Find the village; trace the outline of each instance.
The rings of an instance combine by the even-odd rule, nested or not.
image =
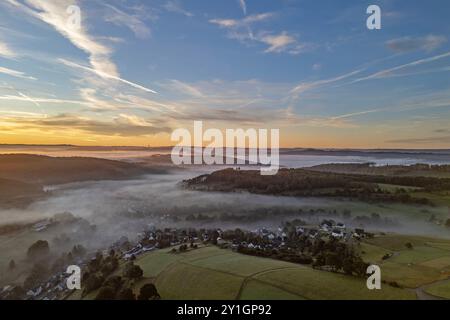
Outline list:
[[[231,230],[223,230],[219,228],[209,229],[179,228],[170,228],[158,229],[152,224],[147,226],[145,230],[137,235],[137,241],[132,242],[127,237],[123,237],[101,252],[91,252],[79,257],[73,262],[83,270],[100,256],[107,257],[111,252],[115,252],[118,258],[127,261],[133,261],[140,256],[152,251],[171,247],[170,254],[178,254],[190,250],[194,250],[209,245],[215,245],[223,249],[228,249],[241,253],[288,261],[293,263],[312,264],[316,267],[323,267],[326,263],[320,263],[326,251],[340,250],[349,254],[353,255],[351,247],[363,238],[373,236],[362,229],[349,229],[344,223],[335,221],[331,219],[324,219],[320,224],[308,226],[303,221],[297,220],[286,222],[274,230],[269,228],[261,228],[251,231],[247,231],[239,229]],[[16,295],[20,295],[31,300],[48,300],[63,299],[73,292],[67,288],[66,282],[69,275],[65,271],[68,265],[64,265],[62,269],[55,273],[46,281],[26,291],[20,287],[9,285],[0,290],[0,300]],[[41,232],[42,224],[33,226],[37,232]]]

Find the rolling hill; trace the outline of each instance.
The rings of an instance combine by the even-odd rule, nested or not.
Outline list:
[[[146,168],[133,163],[93,158],[64,157],[60,158],[34,155],[14,154],[8,155],[0,155],[0,178],[20,181],[28,183],[49,184],[59,184],[92,180],[116,180],[139,176],[140,175],[153,172],[152,168]]]

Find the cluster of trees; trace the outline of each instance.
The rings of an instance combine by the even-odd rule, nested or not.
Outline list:
[[[373,163],[366,163],[362,164],[350,163],[347,164],[338,163],[334,164],[324,164],[312,167],[311,169],[316,171],[325,172],[347,173],[356,174],[379,175],[402,176],[400,175],[418,176],[424,173],[446,173],[450,172],[450,165],[432,165],[426,164],[402,165],[393,165],[377,166]]]
[[[133,292],[132,288],[136,281],[140,280],[143,276],[143,271],[140,266],[136,265],[133,261],[129,261],[124,267],[122,272],[122,276],[117,275],[111,276],[112,273],[118,269],[119,261],[115,252],[112,249],[107,257],[103,257],[100,253],[93,259],[89,263],[85,272],[84,271],[82,282],[84,286],[82,295],[85,296],[89,293],[99,289],[96,298],[98,300],[140,300],[159,299],[160,297],[154,284],[146,284],[140,289],[140,293],[136,296]]]
[[[313,262],[313,258],[309,255],[291,251],[287,250],[273,249],[269,250],[265,250],[253,248],[249,248],[241,245],[239,245],[236,252],[243,254],[261,257],[268,258],[301,264],[310,264]]]
[[[281,240],[276,238],[271,240],[251,232],[245,232],[239,229],[224,231],[222,235],[223,239],[230,240],[238,244],[237,251],[244,254],[269,258],[302,264],[310,264],[316,268],[326,268],[332,271],[339,272],[343,272],[347,274],[359,276],[365,275],[368,264],[364,262],[351,245],[334,238],[326,240],[320,238],[316,239],[312,239],[304,234],[300,235],[295,232],[296,226],[303,225],[305,221],[299,220],[295,220],[285,224],[283,230],[288,237],[284,240],[284,246],[279,246]],[[246,243],[251,243],[254,247],[249,247]]]
[[[116,254],[114,250],[111,250],[108,256],[104,257],[101,253],[97,253],[95,258],[91,259],[88,264],[86,269],[83,274],[82,280],[84,287],[82,295],[84,296],[93,291],[100,288],[104,282],[107,277],[117,270],[119,263],[119,259]]]
[[[371,201],[384,201],[423,204],[430,204],[429,199],[412,197],[404,190],[393,192],[380,189],[377,184],[387,184],[418,187],[426,191],[450,190],[450,179],[429,177],[422,177],[371,175],[324,172],[301,169],[282,169],[274,176],[263,176],[257,171],[245,171],[226,169],[185,181],[186,186],[196,189],[218,191],[235,191],[244,190],[252,193],[295,196],[331,196],[348,197]]]
[[[159,300],[160,296],[157,290],[155,285],[153,283],[149,283],[142,286],[138,295],[136,296],[132,289],[129,285],[129,281],[125,279],[120,276],[113,276],[106,280],[103,284],[99,290],[97,295],[95,299],[98,300]]]
[[[187,244],[183,244],[178,247],[178,251],[176,248],[174,248],[170,251],[173,253],[178,253],[176,252],[182,253],[188,251],[189,248],[193,249],[197,249],[198,247],[198,245],[193,242],[191,242],[189,246]]]
[[[136,281],[142,278],[143,274],[143,270],[137,265],[135,265],[133,261],[129,261],[125,266],[123,270],[122,276],[115,275],[108,278],[101,283],[98,281],[95,283],[99,289],[98,293],[95,299],[99,300],[153,300],[160,299],[160,296],[154,284],[152,283],[146,284],[140,288],[140,293],[136,296],[132,289]]]
[[[52,272],[57,272],[63,270],[65,270],[67,266],[73,264],[79,259],[85,257],[87,250],[81,245],[75,245],[70,252],[66,253],[62,253],[53,263],[51,269]]]
[[[33,264],[25,279],[21,289],[26,290],[34,289],[49,279],[50,276],[56,272],[60,272],[65,269],[68,265],[72,264],[79,258],[83,257],[86,253],[86,249],[80,245],[76,245],[67,253],[63,253],[55,259],[55,256],[50,255],[50,248],[48,242],[44,240],[38,240],[29,247],[27,251],[27,258]],[[8,267],[8,270],[12,272],[16,270],[17,266],[15,260],[10,260]]]
[[[361,276],[362,277],[366,275],[366,271],[369,264],[363,261],[361,257],[350,247],[346,244],[333,239],[326,241],[319,239],[313,243],[311,251],[315,259],[312,265],[315,268],[325,268],[330,269],[335,272],[343,272],[349,275]]]

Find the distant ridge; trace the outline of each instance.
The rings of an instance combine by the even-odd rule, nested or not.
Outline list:
[[[450,149],[438,149],[432,148],[428,149],[394,148],[396,149],[386,148],[314,148],[292,147],[282,148],[279,149],[281,153],[292,153],[290,154],[300,153],[304,154],[311,153],[336,153],[340,152],[353,153],[403,153],[433,153],[437,152],[450,153]],[[76,150],[169,150],[173,148],[173,146],[87,146],[67,144],[0,144],[0,149],[5,148],[34,148],[38,147],[51,148],[72,148]]]

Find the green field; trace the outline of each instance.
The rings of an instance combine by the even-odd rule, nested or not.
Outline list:
[[[387,299],[391,300],[402,299],[416,299],[416,290],[420,290],[431,297],[450,298],[450,274],[450,240],[392,234],[388,234],[365,240],[355,246],[365,261],[379,265],[383,282],[381,290],[367,290],[365,279],[314,269],[309,266],[239,254],[235,252],[213,246],[205,246],[182,253],[171,253],[171,249],[158,250],[141,256],[135,261],[144,271],[144,278],[132,286],[136,294],[142,284],[150,281],[154,283],[163,299],[222,299],[227,300],[242,299],[249,300],[282,299],[290,300],[305,299],[321,300],[336,299]],[[411,243],[414,248],[408,249],[404,243]],[[96,291],[85,298],[90,299],[95,297]],[[393,287],[391,282],[396,282],[401,288]],[[386,259],[381,259],[387,254],[391,256]],[[80,298],[76,294],[70,298]],[[122,274],[120,269],[115,274]]]
[[[395,235],[379,236],[365,241],[371,246],[361,244],[369,257],[379,255],[380,248],[389,251],[393,256],[383,261],[377,260],[382,270],[382,279],[389,281],[395,281],[400,285],[409,288],[415,288],[428,285],[450,277],[450,240],[438,240],[426,237]],[[410,250],[404,245],[410,242],[414,247]],[[363,257],[368,262],[364,254]]]
[[[325,271],[315,270],[310,267],[274,260],[244,255],[212,246],[207,246],[180,254],[173,254],[167,249],[149,253],[138,258],[135,262],[144,269],[144,278],[133,286],[133,290],[137,293],[141,285],[147,281],[153,281],[163,299],[224,299],[228,300],[241,299],[251,300],[280,299],[292,300],[303,299],[416,299],[413,290],[395,288],[384,284],[381,291],[371,291],[366,288],[366,279],[358,278]],[[89,300],[96,296],[96,291],[85,297]],[[73,295],[71,299],[77,299],[80,295]]]
[[[376,264],[381,261],[382,261],[383,256],[387,254],[394,254],[391,250],[367,243],[363,242],[359,244],[358,250],[363,260],[369,263]]]
[[[406,289],[399,289],[391,287],[388,285],[382,285],[382,290],[367,290],[365,279],[361,279],[340,274],[315,270],[313,268],[295,268],[270,272],[255,277],[259,280],[264,281],[264,283],[280,286],[291,292],[296,293],[305,298],[317,300],[349,299],[353,300],[356,299],[360,300],[377,299],[389,300],[396,299],[415,299],[415,293]]]
[[[430,294],[439,297],[441,297],[446,299],[450,299],[450,281],[443,281],[443,282],[432,285],[426,288],[425,291]]]

